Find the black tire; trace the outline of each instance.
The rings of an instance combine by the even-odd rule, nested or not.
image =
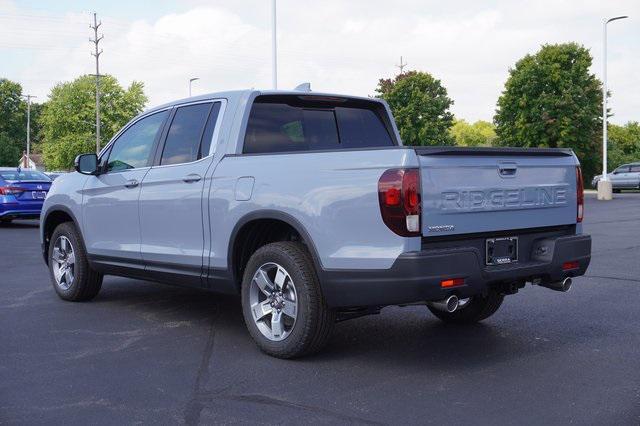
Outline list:
[[[52,235],[49,246],[48,254],[48,258],[50,277],[54,288],[59,297],[68,301],[87,301],[93,299],[100,291],[102,285],[103,275],[91,269],[87,259],[86,250],[80,234],[72,222],[66,222],[57,226]],[[61,287],[56,281],[54,273],[54,265],[55,261],[53,260],[54,244],[62,236],[66,237],[72,245],[75,257],[74,270],[74,276],[70,286],[66,289]]]
[[[428,306],[429,310],[438,318],[443,321],[448,323],[463,324],[470,324],[479,322],[493,315],[500,307],[505,296],[494,291],[490,291],[487,296],[475,296],[463,307],[451,313],[441,311]]]
[[[328,308],[322,294],[313,262],[305,246],[296,242],[277,242],[263,246],[254,253],[249,260],[244,272],[242,284],[242,307],[244,319],[251,336],[263,352],[278,358],[288,359],[311,354],[317,352],[327,343],[333,329],[336,317],[335,312]],[[271,262],[281,265],[289,274],[294,284],[297,295],[298,308],[295,322],[288,336],[279,341],[273,341],[263,335],[254,321],[251,310],[250,301],[250,287],[254,276],[260,267]]]

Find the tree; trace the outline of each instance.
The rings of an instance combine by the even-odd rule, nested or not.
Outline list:
[[[452,128],[450,129],[450,133],[458,146],[492,146],[496,138],[496,134],[494,125],[486,121],[479,120],[472,124],[470,124],[463,119],[459,120],[455,120]]]
[[[21,98],[22,92],[22,88],[19,84],[0,77],[0,166],[17,166],[21,156],[26,139],[26,124],[25,107],[24,102]]]
[[[455,142],[448,130],[452,126],[454,115],[448,110],[454,102],[447,96],[447,90],[442,86],[441,82],[429,74],[424,72],[411,71],[406,73],[400,74],[393,79],[380,79],[376,91],[378,95],[388,103],[392,111],[404,145],[422,146],[429,145],[453,145]]]
[[[612,170],[622,164],[636,161],[640,161],[640,123],[636,122],[629,122],[623,126],[613,124],[609,124],[608,131],[608,155],[609,169]]]
[[[592,177],[600,161],[599,155],[601,143],[600,133],[601,123],[601,83],[589,70],[592,60],[589,50],[575,43],[566,44],[544,45],[535,55],[527,55],[516,63],[515,67],[509,70],[509,76],[498,102],[494,119],[499,144],[503,146],[538,147],[565,147],[572,148],[579,158],[586,178]]]
[[[75,156],[81,153],[95,151],[95,76],[84,75],[70,82],[60,83],[52,89],[42,115],[42,131],[44,142],[43,154],[46,166],[50,169],[68,169],[72,167]],[[100,81],[101,97],[101,139],[103,145],[121,128],[131,119],[142,111],[147,100],[143,90],[143,82],[133,82],[126,90],[122,88],[116,79],[109,75],[102,75]]]

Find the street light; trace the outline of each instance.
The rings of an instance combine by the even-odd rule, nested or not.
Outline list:
[[[603,167],[602,176],[598,183],[598,193],[597,198],[600,200],[610,200],[612,197],[612,186],[608,179],[607,170],[607,148],[608,144],[607,133],[607,53],[607,24],[614,21],[629,18],[625,15],[606,19],[603,22],[603,86],[602,91],[603,97],[602,106],[603,128]]]
[[[277,36],[276,27],[277,22],[276,17],[277,17],[276,12],[276,0],[272,0],[272,61],[272,86],[274,90],[277,89],[277,43],[276,34]]]
[[[192,82],[200,79],[198,77],[194,77],[189,80],[189,97],[193,96],[192,95]]]

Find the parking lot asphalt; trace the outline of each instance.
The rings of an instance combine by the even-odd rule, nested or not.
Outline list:
[[[531,286],[506,299],[500,311],[482,324],[466,327],[443,325],[422,306],[385,308],[381,314],[340,323],[327,348],[320,355],[292,361],[277,360],[260,353],[245,330],[238,298],[108,276],[97,299],[87,303],[62,302],[53,291],[39,249],[37,222],[21,222],[0,226],[0,423],[56,424],[219,423],[295,424],[306,423],[445,424],[640,424],[640,193],[624,193],[611,202],[596,202],[592,193],[587,195],[585,231],[593,236],[593,258],[586,277],[576,279],[569,294]]]

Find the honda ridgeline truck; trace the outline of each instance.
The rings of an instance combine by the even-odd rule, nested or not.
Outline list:
[[[591,239],[582,233],[583,185],[578,158],[568,149],[530,149],[403,146],[389,108],[383,100],[299,91],[263,91],[249,90],[211,94],[178,101],[148,110],[128,123],[99,154],[78,155],[75,171],[54,181],[41,214],[41,246],[56,293],[64,300],[89,301],[99,293],[104,275],[117,275],[241,295],[242,311],[250,334],[264,352],[287,359],[320,350],[337,321],[373,313],[388,305],[423,304],[445,322],[474,323],[495,314],[505,298],[529,283],[561,291],[569,290],[572,278],[584,274],[590,261]]]

